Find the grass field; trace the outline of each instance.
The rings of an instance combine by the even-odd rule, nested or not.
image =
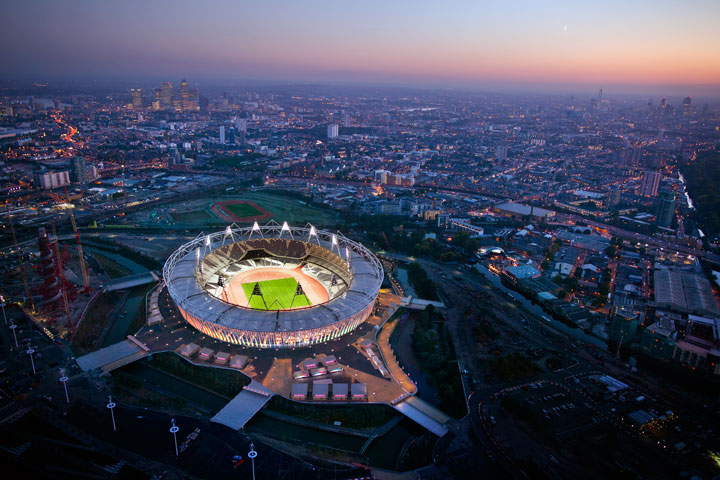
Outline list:
[[[261,310],[271,309],[272,310],[289,308],[292,302],[293,308],[312,305],[305,295],[296,297],[293,303],[293,298],[297,285],[297,281],[293,278],[284,278],[257,282],[250,282],[242,284],[243,290],[247,298],[250,298],[256,283],[258,283],[263,296],[253,296],[250,302],[250,308]],[[262,301],[264,297],[265,303]]]
[[[232,204],[224,206],[223,208],[233,213],[238,217],[250,217],[254,216],[263,215],[263,213],[250,204],[242,203],[244,204]]]
[[[199,209],[182,212],[176,212],[170,213],[174,221],[180,223],[208,223],[217,222],[218,220],[215,216],[203,209]]]
[[[279,192],[263,191],[258,191],[254,192],[245,192],[237,199],[247,201],[252,201],[272,214],[274,220],[280,223],[287,221],[292,226],[303,226],[308,222],[317,226],[321,226],[325,227],[335,225],[337,221],[336,213],[318,207],[300,203],[297,199],[288,197]]]

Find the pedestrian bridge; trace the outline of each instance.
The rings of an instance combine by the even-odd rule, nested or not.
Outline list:
[[[160,279],[153,271],[148,271],[141,273],[127,276],[115,279],[109,282],[106,286],[106,291],[120,290],[156,282]]]
[[[444,436],[448,431],[444,426],[451,418],[435,407],[415,396],[412,396],[392,406],[398,411],[404,415],[422,426],[439,437]]]
[[[238,430],[244,426],[270,399],[274,394],[271,390],[254,380],[248,386],[244,387],[238,395],[237,395],[210,420],[213,422],[223,424],[234,430]]]
[[[97,369],[102,369],[105,373],[126,365],[142,358],[148,355],[150,351],[146,346],[132,336],[128,336],[128,339],[98,350],[75,359],[78,365],[83,371],[89,371]]]

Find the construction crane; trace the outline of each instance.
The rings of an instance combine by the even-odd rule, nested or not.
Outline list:
[[[54,220],[51,220],[51,226],[53,235],[55,239],[54,245],[55,263],[57,271],[57,275],[61,283],[61,290],[66,317],[67,327],[72,327],[72,324],[70,314],[70,309],[67,291],[67,284],[64,275],[62,265],[62,261],[60,257],[59,247],[59,243],[56,231]]]
[[[30,303],[32,313],[35,312],[35,305],[28,285],[27,276],[25,268],[25,262],[21,261],[20,266],[24,289],[25,294],[26,298]],[[13,245],[15,249],[19,250],[16,235],[12,218],[12,214],[8,216],[13,240]]]
[[[70,203],[70,199],[66,189],[65,192],[65,200],[58,195],[52,192],[47,192],[51,197],[60,202],[70,204],[70,208],[68,208],[70,218],[73,231],[75,235],[78,250],[78,254],[84,290],[85,293],[89,293],[91,290],[89,283],[89,274],[87,270],[84,258],[84,255],[79,232],[76,223],[73,211],[75,207]]]

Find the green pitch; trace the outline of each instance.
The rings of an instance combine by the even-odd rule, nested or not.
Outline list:
[[[236,204],[231,204],[223,206],[222,208],[227,209],[238,217],[249,217],[256,216],[264,214],[263,213],[250,204],[244,203],[240,203]]]
[[[262,281],[257,282],[264,297],[254,296],[250,301],[250,308],[261,310],[269,309],[273,310],[290,308],[291,301],[293,308],[297,307],[310,306],[311,304],[306,295],[297,296],[293,303],[293,297],[297,287],[297,281],[293,277],[288,278]],[[247,298],[250,298],[256,282],[242,283],[243,290]],[[263,302],[263,297],[267,306]]]

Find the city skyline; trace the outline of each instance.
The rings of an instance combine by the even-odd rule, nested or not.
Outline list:
[[[713,51],[720,42],[720,32],[712,28],[712,20],[719,17],[720,5],[700,0],[679,6],[665,2],[606,3],[602,7],[577,5],[567,1],[538,6],[531,2],[485,5],[459,1],[444,5],[366,2],[361,5],[341,5],[325,2],[278,2],[271,5],[219,1],[201,5],[154,2],[148,5],[132,2],[96,4],[82,0],[58,5],[51,2],[5,2],[0,10],[9,21],[3,35],[5,43],[14,45],[2,53],[6,79],[61,79],[128,80],[188,76],[205,82],[212,80],[284,83],[303,82],[354,84],[377,84],[493,90],[549,90],[605,87],[620,93],[656,93],[716,96],[720,91],[720,59]]]

